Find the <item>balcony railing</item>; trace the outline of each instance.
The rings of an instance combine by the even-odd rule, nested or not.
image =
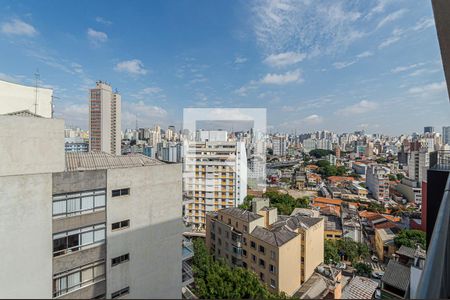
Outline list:
[[[428,249],[426,262],[417,290],[416,295],[412,295],[412,298],[419,299],[446,299],[450,298],[450,177],[449,175],[443,197],[437,217]],[[441,167],[442,169],[449,160],[441,160]],[[437,165],[431,165],[430,159],[430,167],[435,167]],[[448,165],[446,170],[450,169],[450,165]]]

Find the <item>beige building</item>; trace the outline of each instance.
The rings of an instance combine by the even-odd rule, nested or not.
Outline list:
[[[383,261],[387,259],[392,257],[396,250],[396,247],[394,241],[395,236],[396,238],[395,228],[381,228],[379,229],[375,229],[375,236],[374,238],[375,248],[380,261]]]
[[[90,151],[102,151],[110,154],[121,155],[121,96],[117,92],[113,92],[110,85],[99,80],[96,84],[96,88],[90,89],[89,112],[89,147]]]
[[[269,203],[267,199],[255,199],[252,203],[252,211],[235,208],[226,208],[214,213],[207,213],[206,232],[206,243],[212,254],[217,258],[222,258],[231,265],[244,267],[256,273],[272,292],[284,292],[289,295],[293,295],[306,280],[313,274],[314,270],[323,260],[323,234],[324,223],[322,218],[314,218],[298,214],[294,216],[277,216],[277,208],[268,208]]]

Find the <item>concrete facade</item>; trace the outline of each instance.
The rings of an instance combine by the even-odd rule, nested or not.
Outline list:
[[[51,201],[52,189],[52,172],[62,171],[64,167],[63,132],[64,122],[60,120],[30,117],[0,116],[0,140],[5,141],[0,148],[0,236],[4,239],[0,246],[0,254],[5,258],[0,261],[0,281],[2,285],[1,296],[5,298],[52,298],[52,205]]]
[[[182,233],[181,164],[168,164],[149,167],[144,167],[112,169],[108,170],[107,194],[109,199],[107,211],[107,297],[118,290],[128,286],[130,290],[129,294],[122,298],[179,298],[181,294],[181,249]],[[130,262],[111,267],[110,259],[127,253],[130,255]],[[130,188],[130,194],[124,196],[109,198],[113,189]],[[130,227],[112,231],[111,224],[123,220],[130,220]]]

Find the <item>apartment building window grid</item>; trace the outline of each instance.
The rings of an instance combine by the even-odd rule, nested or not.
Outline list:
[[[71,193],[56,195],[53,196],[53,218],[66,217],[98,211],[105,209],[106,201],[106,193],[105,189],[98,189],[100,190],[82,191],[84,192]]]
[[[111,266],[113,267],[118,265],[129,261],[130,260],[129,253],[123,255],[113,258],[112,258],[111,262]]]
[[[105,234],[106,224],[104,223],[85,227],[69,231],[57,233],[53,235],[53,256],[58,256],[66,254],[72,252],[86,249],[91,247],[97,244],[104,243],[105,239]]]
[[[128,219],[129,220],[125,220],[118,222],[112,223],[112,231],[118,230],[122,229],[127,228],[130,226],[130,220]]]
[[[65,294],[69,293],[75,290],[83,287],[100,281],[105,279],[105,261],[101,260],[96,262],[60,273],[54,275],[53,282],[53,297],[58,297]]]
[[[122,188],[124,189],[120,189],[112,190],[112,197],[125,196],[130,194],[130,188]]]
[[[111,298],[114,299],[118,298],[124,295],[129,294],[130,288],[128,287],[126,287],[122,289],[111,294]]]

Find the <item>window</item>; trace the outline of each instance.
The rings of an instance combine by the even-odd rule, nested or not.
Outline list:
[[[243,225],[243,228],[246,233],[248,231],[248,227],[245,225]]]
[[[261,271],[260,273],[260,277],[261,281],[264,281],[264,275]]]
[[[271,251],[271,259],[275,260],[276,256],[276,253],[273,251]]]
[[[263,259],[259,259],[259,266],[263,268],[265,268],[265,261]]]
[[[228,224],[231,225],[231,220],[232,219],[228,218]]]
[[[274,279],[271,279],[270,281],[270,285],[272,288],[276,288],[276,283]]]
[[[124,295],[129,294],[130,287],[129,289],[129,287],[125,287],[127,288],[124,288],[111,294],[111,298],[113,299],[118,298]]]
[[[81,192],[64,194],[60,195],[55,195],[52,197],[53,201],[53,218],[63,217],[67,217],[86,213],[90,213],[95,211],[104,210],[105,206],[106,199],[105,190],[103,189],[101,190],[96,190]]]
[[[218,229],[218,234],[221,235],[222,233],[222,231],[220,227]]]
[[[334,236],[330,234],[326,234],[327,239],[328,238],[332,238]]]
[[[111,260],[111,265],[114,266],[115,266],[122,263],[129,261],[129,255],[128,253],[114,258]]]
[[[116,230],[129,227],[130,220],[123,220],[125,221],[115,222],[117,223],[112,223],[112,229],[113,231]]]
[[[242,249],[242,254],[245,258],[247,255],[247,251],[244,249]]]
[[[105,264],[104,260],[96,262],[60,273],[54,275],[53,280],[53,297],[57,297],[65,294],[82,287],[90,284],[104,279],[105,271]]]
[[[251,241],[251,248],[256,249],[256,243],[253,241]]]
[[[255,262],[256,262],[256,256],[252,254],[252,261]]]
[[[105,237],[105,223],[95,225],[81,228],[69,231],[57,233],[53,235],[53,256],[57,256],[69,253],[75,251],[82,250],[90,247],[95,244],[104,243]]]
[[[130,188],[123,188],[125,189],[120,189],[112,190],[112,197],[115,197],[129,195],[130,193]]]
[[[242,264],[244,268],[247,268],[247,264],[248,263],[244,262]]]
[[[259,245],[259,252],[263,253],[264,255],[265,251],[265,248],[261,245]]]
[[[222,245],[222,243],[220,238],[218,238],[218,244],[221,245]]]
[[[247,241],[245,237],[243,237],[242,240],[243,240],[243,244],[246,245],[247,245]]]
[[[236,224],[235,227],[238,228],[238,222],[236,220]]]
[[[269,267],[269,271],[274,274],[276,273],[276,267],[274,265],[270,264]]]
[[[304,257],[301,257],[301,263],[304,263]]]

